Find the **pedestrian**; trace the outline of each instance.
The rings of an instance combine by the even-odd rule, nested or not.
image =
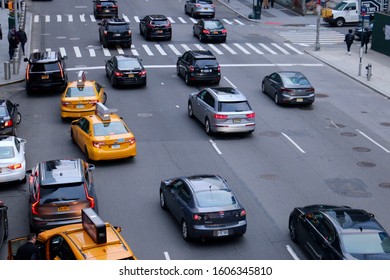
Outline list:
[[[345,38],[344,42],[345,40],[347,47],[347,54],[350,55],[351,55],[351,53],[350,49],[352,44],[354,40],[354,35],[352,34],[353,30],[351,29],[349,29],[347,35],[346,33]]]
[[[270,0],[271,6],[273,9],[274,5],[275,0]]]
[[[40,255],[39,248],[35,245],[36,241],[36,234],[34,233],[29,233],[27,236],[27,242],[20,246],[17,251],[15,259],[18,260],[41,260]]]
[[[265,9],[269,9],[269,4],[268,0],[263,0],[262,3],[262,8]]]
[[[365,27],[363,32],[362,33],[361,45],[362,47],[365,46],[365,53],[367,53],[368,45],[369,41],[370,43],[370,38],[371,36],[367,27]]]
[[[19,27],[19,31],[17,33],[17,37],[21,45],[22,50],[23,54],[24,56],[25,54],[25,44],[27,41],[27,36],[25,32],[22,27]]]
[[[18,44],[19,42],[14,28],[12,28],[9,33],[8,35],[9,47],[9,52],[10,60],[11,62],[14,56],[15,50],[18,46]]]

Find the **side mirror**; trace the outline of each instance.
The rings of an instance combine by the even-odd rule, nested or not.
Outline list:
[[[114,226],[114,228],[119,234],[122,230],[122,228],[118,226]]]
[[[18,137],[19,142],[23,144],[25,144],[27,141],[25,139],[19,138]]]
[[[88,164],[88,170],[93,171],[91,170],[95,170],[95,165],[93,164]]]
[[[32,175],[32,169],[30,169],[26,171],[26,175]]]
[[[14,107],[19,107],[19,105],[20,104],[16,103],[15,102]]]

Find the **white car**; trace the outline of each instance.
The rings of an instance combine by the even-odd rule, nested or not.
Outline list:
[[[0,183],[15,181],[25,182],[26,178],[26,167],[25,150],[25,146],[26,140],[12,136],[1,136],[0,139]]]

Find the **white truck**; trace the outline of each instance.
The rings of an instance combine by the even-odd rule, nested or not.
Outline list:
[[[326,22],[333,26],[341,27],[345,24],[358,23],[360,20],[361,10],[361,6],[365,6],[367,9],[367,15],[375,14],[373,12],[388,11],[388,4],[389,0],[344,0],[339,3],[333,8],[323,8],[321,14],[324,22]]]

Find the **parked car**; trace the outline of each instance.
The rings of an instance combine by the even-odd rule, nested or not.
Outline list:
[[[207,82],[212,82],[216,84],[219,84],[221,76],[220,66],[216,58],[211,51],[197,50],[187,50],[182,56],[178,57],[176,68],[177,75],[184,77],[185,83],[189,85],[196,81]]]
[[[93,11],[95,18],[110,17],[118,17],[118,8],[117,1],[111,0],[93,0]]]
[[[167,17],[163,15],[146,15],[145,17],[141,19],[139,24],[140,34],[145,37],[145,40],[149,40],[155,38],[160,38],[168,40],[171,40],[172,36],[172,28],[171,23]]]
[[[251,108],[247,99],[238,89],[230,87],[220,87],[218,88],[206,88],[194,93],[190,94],[188,102],[188,115],[192,118],[194,117],[204,124],[205,130],[207,134],[217,133],[252,133],[255,129],[255,113]]]
[[[227,36],[227,31],[222,22],[218,19],[200,19],[198,22],[193,25],[193,35],[197,37],[198,37],[201,42],[210,41],[226,42]]]
[[[374,217],[374,215],[361,209],[354,209],[347,206],[321,205],[310,205],[303,207],[298,207],[294,208],[289,217],[289,232],[291,240],[300,244],[310,257],[314,259],[332,260],[343,259],[386,260],[390,260],[390,237],[386,231]]]
[[[315,98],[315,90],[309,81],[301,72],[293,71],[279,71],[266,76],[263,79],[261,87],[263,92],[273,98],[276,104],[303,104],[310,105],[314,102]]]
[[[187,14],[191,15],[192,18],[204,16],[208,16],[212,18],[216,17],[215,16],[215,6],[212,1],[213,0],[187,0],[184,7],[184,12]]]
[[[109,79],[112,86],[123,85],[137,85],[146,86],[147,82],[147,72],[142,63],[142,60],[136,56],[120,55],[111,57],[105,64],[105,69],[106,75]]]
[[[98,23],[99,27],[99,41],[105,48],[111,45],[123,45],[130,48],[132,43],[132,32],[129,23],[123,19],[117,18],[109,18],[107,19],[103,19],[101,23]]]
[[[0,200],[0,248],[1,248],[4,242],[8,237],[8,218],[7,214],[8,208],[3,201]]]
[[[6,99],[0,99],[0,135],[10,135],[17,136],[17,125],[19,125],[21,121],[21,115],[18,110],[19,104],[15,103],[12,103],[10,100]]]
[[[92,172],[96,167],[80,159],[59,159],[57,160],[51,160],[40,162],[31,170],[26,171],[29,175],[29,184],[28,188],[29,192],[29,220],[31,232],[38,232],[60,226],[77,223],[81,223],[82,208],[92,208],[97,212],[98,208]]]
[[[245,234],[247,226],[246,215],[246,211],[240,203],[229,186],[226,180],[217,175],[193,175],[195,176],[171,178],[161,181],[159,193],[160,201],[160,206],[164,209],[168,209],[181,226],[182,237],[187,241],[193,239],[219,238],[224,237],[241,236]]]
[[[12,136],[0,136],[0,183],[17,181],[22,182],[26,182],[26,169],[25,146],[26,140]]]

